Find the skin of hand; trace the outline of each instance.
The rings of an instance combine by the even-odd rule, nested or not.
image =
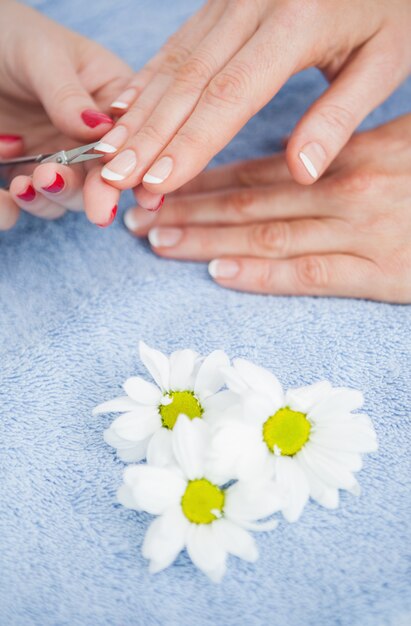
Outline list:
[[[13,0],[2,0],[0,7],[0,21],[2,25],[2,36],[0,40],[0,158],[10,158],[23,155],[53,152],[96,141],[113,126],[113,120],[103,112],[109,110],[113,98],[130,80],[133,74],[130,68],[113,54],[99,45],[55,23],[36,11]],[[99,171],[102,166],[90,166],[75,165],[70,167],[53,164],[38,165],[30,177],[28,166],[0,172],[10,184],[10,191],[0,190],[0,231],[9,228],[17,221],[19,207],[38,216],[50,219],[58,217],[67,209],[81,210],[83,202],[81,189],[88,171],[87,185],[98,204],[89,216],[92,222],[104,226],[112,221],[119,195],[118,191],[108,185],[101,185]],[[96,177],[98,181],[98,190],[94,192]]]
[[[288,170],[284,154],[255,161],[243,162],[207,171],[168,198],[162,211],[156,215],[132,208],[125,216],[125,223],[136,236],[148,236],[154,251],[161,256],[176,259],[210,261],[209,272],[221,286],[238,290],[277,295],[337,296],[363,298],[400,303],[411,303],[411,113],[376,129],[354,135],[320,181],[315,186],[305,187],[295,183]]]
[[[295,181],[308,185],[321,177],[349,139],[359,123],[405,79],[411,68],[411,3],[407,0],[244,0],[209,0],[166,44],[156,57],[134,76],[127,89],[113,102],[113,110],[122,115],[117,124],[102,140],[101,150],[112,157],[102,171],[103,179],[118,189],[132,188],[140,183],[159,200],[166,193],[174,191],[200,173],[211,159],[232,139],[249,119],[268,103],[290,76],[311,66],[319,68],[330,81],[330,87],[308,110],[294,129],[287,146],[286,162]],[[91,192],[87,201],[95,205]]]

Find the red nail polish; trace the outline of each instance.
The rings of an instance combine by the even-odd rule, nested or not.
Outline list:
[[[14,142],[22,140],[22,137],[18,135],[12,135],[8,134],[4,135],[0,134],[0,141],[7,142]]]
[[[160,200],[160,201],[156,208],[155,206],[154,208],[147,209],[147,211],[152,212],[156,212],[160,210],[164,203],[165,197],[165,195],[163,195]]]
[[[65,182],[62,176],[58,173],[56,173],[56,176],[54,181],[50,185],[46,187],[42,187],[43,190],[50,193],[57,193],[63,190],[64,186],[65,186]]]
[[[112,125],[114,122],[110,117],[105,114],[98,111],[90,110],[86,110],[81,113],[82,119],[87,126],[94,128],[101,124],[108,124]]]
[[[96,225],[102,228],[105,228],[112,224],[116,216],[117,212],[117,205],[115,205],[111,211],[110,217],[108,221],[106,223],[102,224],[98,224]]]
[[[19,194],[17,194],[17,197],[22,200],[28,202],[34,200],[36,193],[34,188],[30,183],[27,188],[23,193]]]

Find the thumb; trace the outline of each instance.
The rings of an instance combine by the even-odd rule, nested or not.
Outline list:
[[[20,210],[19,209],[13,200],[8,191],[0,189],[0,231],[8,230],[14,226],[18,219]],[[0,134],[0,159],[8,159],[21,156],[23,151],[23,141],[21,137],[17,135],[4,134]]]
[[[330,87],[308,110],[296,126],[287,145],[286,154],[288,166],[292,175],[297,182],[304,184],[310,184],[320,177],[339,153],[363,119],[388,96],[403,79],[399,71],[395,70],[394,59],[392,63],[387,62],[387,52],[383,42],[374,40],[362,48],[349,64],[334,81]]]
[[[91,96],[84,87],[81,82],[75,68],[68,57],[63,58],[59,58],[48,64],[47,71],[43,72],[37,78],[34,88],[53,125],[64,134],[76,140],[85,141],[92,141],[98,139],[108,132],[113,123],[112,119],[107,115],[99,110]]]

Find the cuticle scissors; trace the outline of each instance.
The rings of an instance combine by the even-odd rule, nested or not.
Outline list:
[[[85,145],[69,150],[63,150],[53,153],[19,157],[11,159],[0,160],[0,167],[5,166],[20,165],[34,163],[56,163],[64,165],[70,165],[94,159],[102,158],[104,154],[87,153],[98,145],[99,141]]]

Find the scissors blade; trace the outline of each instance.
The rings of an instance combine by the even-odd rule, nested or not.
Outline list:
[[[84,155],[80,155],[69,161],[69,164],[79,163],[85,161],[102,158],[105,155],[101,154],[82,154]]]
[[[75,163],[80,162],[83,160],[89,160],[87,159],[80,159],[79,157],[92,150],[98,145],[99,141],[92,143],[69,150],[65,151],[65,156],[68,163]],[[95,158],[100,158],[104,155],[99,154],[97,155],[87,155]]]
[[[33,156],[18,157],[10,159],[0,159],[0,166],[9,166],[26,164],[39,163],[45,159],[51,156],[50,154],[43,154],[39,155]]]

